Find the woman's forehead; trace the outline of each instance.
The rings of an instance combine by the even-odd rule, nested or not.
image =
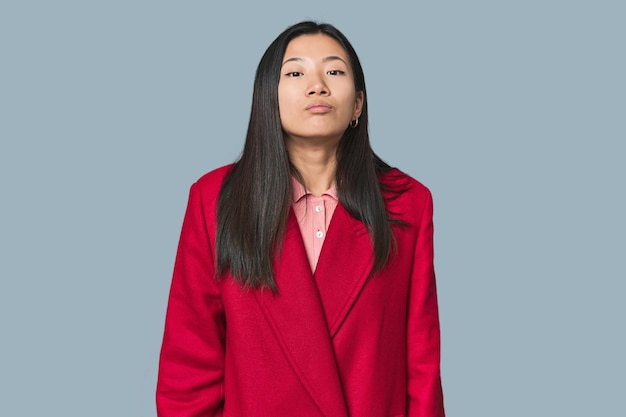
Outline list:
[[[327,61],[340,59],[348,64],[349,58],[346,52],[339,42],[330,36],[323,34],[308,34],[299,36],[291,40],[287,46],[283,59],[283,63],[290,61],[306,60],[310,59],[322,61]]]

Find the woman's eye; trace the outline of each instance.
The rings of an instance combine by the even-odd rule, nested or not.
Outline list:
[[[329,75],[344,75],[345,73],[344,71],[340,70],[331,70],[326,73]]]
[[[289,72],[285,74],[288,77],[298,77],[304,75],[300,72],[294,71],[293,72]]]

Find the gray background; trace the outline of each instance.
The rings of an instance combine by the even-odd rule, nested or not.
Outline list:
[[[625,8],[623,1],[463,1],[395,3],[269,1],[219,4],[207,1],[4,1],[0,7],[0,416],[155,416],[153,397],[166,300],[180,226],[190,184],[204,172],[235,160],[241,148],[249,112],[254,71],[264,49],[288,25],[308,17],[336,24],[353,43],[362,60],[368,84],[372,138],[379,155],[429,185],[435,197],[436,251],[443,343],[443,379],[448,416],[573,416],[626,415],[624,342],[625,245],[624,152],[626,108]]]

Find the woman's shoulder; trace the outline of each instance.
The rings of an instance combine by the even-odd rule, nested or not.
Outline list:
[[[411,176],[395,168],[393,168],[383,174],[380,179],[382,191],[387,211],[395,218],[410,225],[417,225],[425,212],[432,211],[432,196],[430,190],[422,183]]]
[[[190,199],[201,201],[203,206],[208,207],[213,207],[216,203],[224,180],[234,165],[235,164],[230,164],[212,170],[203,175],[192,184],[190,188]]]
[[[213,189],[219,191],[223,182],[225,178],[233,167],[235,164],[229,164],[212,170],[203,175],[197,179],[193,186],[198,188],[203,191],[209,191]]]
[[[421,182],[397,168],[392,168],[380,176],[380,182],[383,189],[383,193],[387,198],[387,194],[398,196],[424,198],[429,198],[431,194],[429,188]]]

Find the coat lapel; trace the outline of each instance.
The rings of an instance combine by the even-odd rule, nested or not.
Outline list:
[[[335,335],[352,307],[366,282],[373,264],[373,246],[365,225],[351,216],[342,206],[338,204],[331,221],[322,249],[315,273],[315,278],[327,321],[331,338]]]
[[[281,345],[291,366],[323,414],[328,417],[347,417],[347,411],[334,354],[324,308],[309,265],[300,231],[293,210],[290,210],[282,251],[275,262],[275,278],[280,293],[274,295],[269,291],[255,291],[255,296],[264,314]]]

